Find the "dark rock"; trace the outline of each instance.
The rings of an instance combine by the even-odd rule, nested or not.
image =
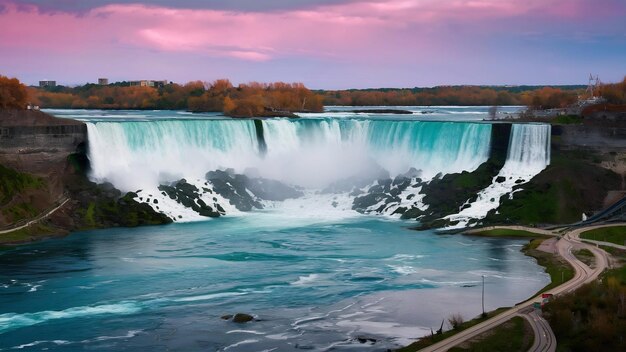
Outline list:
[[[232,320],[233,322],[238,323],[246,323],[251,321],[254,320],[254,317],[248,314],[242,313],[238,313],[236,314],[235,314]]]
[[[364,336],[357,336],[356,339],[359,343],[363,344],[368,343],[375,344],[377,341],[377,339],[375,338]]]
[[[421,210],[417,208],[413,207],[413,208],[408,209],[402,214],[401,219],[416,219],[424,215],[424,212]]]
[[[223,211],[217,211],[212,207],[206,204],[201,198],[202,195],[200,190],[195,186],[188,183],[185,179],[181,179],[181,180],[171,185],[160,185],[159,190],[166,193],[169,197],[188,208],[192,209],[202,216],[209,217],[218,217],[225,214]]]
[[[502,176],[498,176],[498,178],[497,176],[495,182],[500,183],[504,182],[506,181],[506,177]]]
[[[398,207],[392,214],[392,215],[395,214],[404,214],[407,210],[407,208],[405,207]]]

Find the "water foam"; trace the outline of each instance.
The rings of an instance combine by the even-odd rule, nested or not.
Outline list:
[[[53,320],[66,319],[111,314],[115,315],[132,314],[140,311],[141,309],[136,303],[128,302],[129,303],[110,304],[106,305],[73,307],[60,311],[45,311],[30,313],[6,313],[0,315],[0,333],[18,328],[30,326]]]

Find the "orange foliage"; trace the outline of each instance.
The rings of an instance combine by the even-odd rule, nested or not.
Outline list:
[[[605,84],[600,87],[600,95],[610,104],[626,104],[626,77],[620,82],[613,84]]]
[[[235,88],[229,80],[221,79],[210,83],[199,81],[190,82],[183,85],[171,84],[158,88],[134,86],[124,84],[104,86],[90,85],[73,88],[60,87],[48,89],[31,88],[31,94],[35,102],[43,107],[52,108],[87,108],[110,109],[185,109],[197,112],[205,111],[224,112],[231,116],[245,117],[256,116],[271,116],[283,112],[287,113],[301,111],[323,111],[322,98],[309,90],[301,83],[290,84],[281,82],[267,84],[256,82],[242,84]]]
[[[512,105],[522,104],[519,94],[513,94],[507,91],[475,86],[443,86],[432,88],[393,89],[359,90],[329,91],[324,92],[324,104],[329,105],[370,106],[407,106],[414,105],[419,106],[442,105]]]
[[[0,75],[0,109],[26,109],[28,93],[25,86],[21,84],[19,80],[15,78],[10,78]]]
[[[526,105],[533,109],[546,109],[565,108],[575,103],[578,99],[575,91],[564,91],[558,88],[546,87],[531,92],[523,96],[523,100]]]

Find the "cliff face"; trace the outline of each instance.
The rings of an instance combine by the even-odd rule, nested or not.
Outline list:
[[[16,170],[41,176],[60,176],[63,172],[68,155],[76,152],[81,147],[85,147],[87,140],[87,129],[84,123],[72,120],[56,118],[42,112],[29,110],[21,111],[12,110],[10,111],[0,111],[0,164]]]
[[[558,126],[552,127],[553,143],[557,148],[564,149],[591,149],[617,152],[626,150],[626,127],[603,126],[583,125],[566,125]]]
[[[61,235],[73,230],[119,226],[132,226],[167,223],[172,221],[164,215],[155,213],[148,204],[140,204],[122,194],[110,185],[96,185],[85,177],[90,165],[86,155],[87,144],[87,127],[82,122],[54,117],[39,111],[0,111],[0,230],[4,228],[13,229],[15,225],[27,222],[56,207],[61,202],[69,199],[62,208],[38,224],[19,231],[0,236],[0,243],[26,242],[46,236]]]

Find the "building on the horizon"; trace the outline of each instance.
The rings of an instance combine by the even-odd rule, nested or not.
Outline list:
[[[98,78],[98,85],[109,85],[109,79],[107,78]]]
[[[159,88],[163,87],[168,84],[168,80],[139,80],[137,81],[130,81],[130,86],[153,87],[158,88]]]
[[[57,84],[56,81],[52,80],[42,80],[40,81],[39,82],[39,87],[56,87]]]

